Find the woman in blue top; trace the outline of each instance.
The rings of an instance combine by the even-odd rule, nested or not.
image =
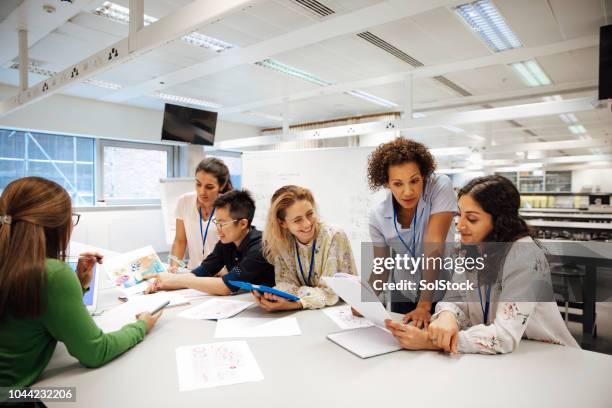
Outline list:
[[[368,162],[368,180],[370,188],[374,191],[384,188],[388,190],[386,199],[371,210],[369,220],[370,235],[374,246],[374,257],[390,257],[390,248],[396,254],[406,254],[411,257],[433,257],[444,254],[444,242],[454,242],[454,231],[451,225],[457,209],[456,198],[449,176],[434,173],[436,166],[433,156],[423,144],[400,137],[379,146],[370,154]],[[432,293],[405,292],[393,291],[391,297],[393,312],[406,313],[404,322],[412,321],[418,328],[427,327],[434,307]],[[377,275],[376,279],[389,280],[389,273],[393,272],[392,280],[397,282],[405,279],[419,282],[420,278],[432,283],[438,278],[438,271],[424,269],[412,275],[405,270],[386,271],[381,275]]]

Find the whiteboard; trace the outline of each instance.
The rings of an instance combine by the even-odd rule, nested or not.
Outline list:
[[[179,197],[184,194],[195,191],[194,182],[194,178],[168,178],[166,179],[160,179],[161,204],[162,210],[162,215],[165,235],[167,244],[172,246],[176,232],[175,210]]]
[[[253,224],[260,230],[264,229],[272,195],[275,190],[286,184],[294,184],[308,188],[313,192],[321,218],[328,223],[342,228],[348,235],[358,269],[361,270],[361,242],[370,242],[368,225],[369,210],[385,198],[384,190],[373,193],[369,190],[367,182],[367,158],[375,147],[359,147],[355,148],[320,149],[285,151],[259,151],[243,153],[243,187],[252,192],[257,206]]]

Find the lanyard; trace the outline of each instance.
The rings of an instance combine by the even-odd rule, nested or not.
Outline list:
[[[490,285],[486,285],[486,302],[484,306],[483,307],[483,302],[480,284],[478,290],[481,308],[483,313],[483,322],[485,325],[487,324],[489,311],[491,292],[491,285],[489,284]]]
[[[394,225],[397,235],[397,236],[402,243],[414,259],[416,252],[416,223],[418,211],[418,205],[416,209],[415,207],[415,212],[413,217],[412,240],[412,248],[411,250],[401,236],[400,232],[397,225],[397,211],[394,205],[393,209],[394,217]]]
[[[311,286],[311,278],[315,262],[315,258],[316,238],[313,242],[312,247],[312,252],[310,265],[309,269],[308,280],[306,280],[303,269],[300,257],[298,244],[296,239],[295,246],[297,258],[297,259],[301,275],[302,275],[303,279],[307,286]]]
[[[205,232],[203,229],[203,222],[202,209],[200,206],[199,210],[200,224],[200,230],[202,238],[203,252],[205,249],[205,244],[209,228],[212,218],[214,215],[216,208],[213,207],[213,209],[209,217],[208,222],[207,221]]]

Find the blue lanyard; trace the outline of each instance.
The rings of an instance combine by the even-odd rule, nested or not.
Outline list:
[[[394,205],[393,209],[394,217],[394,225],[397,235],[399,239],[406,248],[409,253],[410,253],[412,257],[415,257],[416,251],[416,223],[418,211],[418,206],[415,211],[413,218],[412,239],[412,248],[411,250],[401,236],[400,232],[397,225],[397,211]]]
[[[481,308],[483,313],[483,322],[485,325],[487,324],[489,311],[491,292],[491,285],[486,285],[486,301],[485,306],[483,306],[483,302],[480,285],[479,286],[478,290]]]
[[[312,252],[310,265],[309,269],[308,280],[306,281],[300,257],[298,244],[296,239],[295,246],[297,258],[297,259],[300,271],[301,274],[303,279],[307,286],[312,286],[311,283],[311,278],[315,262],[315,258],[316,238],[313,242],[312,247]]]
[[[199,210],[200,224],[200,229],[202,238],[203,252],[205,249],[205,244],[210,224],[213,216],[215,212],[216,208],[213,208],[208,220],[205,231],[203,229],[203,222],[202,209],[200,206]]]

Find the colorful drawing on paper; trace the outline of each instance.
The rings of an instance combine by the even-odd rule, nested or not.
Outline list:
[[[148,246],[119,256],[111,259],[105,262],[104,268],[112,282],[117,286],[128,288],[134,286],[147,279],[155,275],[166,271],[166,268],[152,247]]]

